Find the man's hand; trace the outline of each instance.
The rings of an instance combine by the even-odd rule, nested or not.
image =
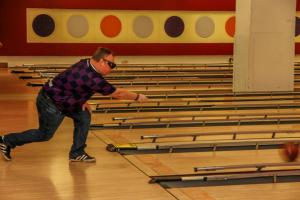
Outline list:
[[[86,103],[82,105],[82,109],[83,111],[88,110],[90,114],[92,114],[92,110],[89,104],[87,103]]]

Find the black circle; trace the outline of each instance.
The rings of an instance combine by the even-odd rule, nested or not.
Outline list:
[[[171,37],[177,37],[181,35],[183,33],[184,29],[184,23],[182,19],[180,17],[176,16],[170,16],[166,21],[164,27],[166,33]]]
[[[41,15],[36,16],[34,20],[33,21],[32,25],[34,32],[38,35],[42,37],[46,37],[52,34],[55,28],[55,23],[53,19],[53,18],[48,15],[44,14],[39,14]]]

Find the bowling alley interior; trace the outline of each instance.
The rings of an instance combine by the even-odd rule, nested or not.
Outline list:
[[[38,0],[25,0],[19,1],[1,0],[0,8],[0,199],[102,200],[298,200],[300,195],[300,158],[299,154],[300,132],[300,0],[154,0],[150,1],[128,0],[112,0],[108,1],[92,0],[79,1],[63,0],[42,1]]]

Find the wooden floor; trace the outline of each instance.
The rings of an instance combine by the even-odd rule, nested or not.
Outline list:
[[[161,131],[165,133],[176,133],[182,131],[219,131],[220,127],[152,129],[112,130],[96,130],[90,131],[87,152],[96,157],[97,164],[75,163],[68,164],[68,153],[72,138],[72,120],[66,119],[52,140],[42,143],[35,143],[16,148],[12,153],[13,159],[10,163],[0,159],[0,199],[82,199],[125,200],[129,199],[148,200],[167,200],[171,199],[190,200],[263,200],[267,199],[280,200],[298,200],[300,196],[300,183],[281,183],[204,187],[190,187],[166,189],[157,184],[148,184],[150,175],[166,175],[176,173],[192,173],[195,166],[227,165],[234,164],[247,164],[259,162],[282,162],[277,150],[248,151],[232,152],[199,152],[138,155],[129,155],[123,156],[114,152],[105,151],[106,143],[121,143],[140,142],[140,134],[153,134]],[[35,97],[38,89],[24,86],[24,82],[8,72],[7,69],[0,69],[0,134],[33,128],[37,126],[37,120],[35,106]],[[253,130],[257,129],[264,130],[277,128],[288,129],[300,129],[300,125],[271,125],[267,126],[222,127],[222,131],[231,130]],[[101,115],[93,115],[93,122],[102,123],[110,120]]]
[[[93,134],[89,134],[87,152],[96,157],[97,161],[96,164],[89,164],[83,163],[69,164],[68,159],[68,152],[71,144],[72,136],[72,123],[68,118],[59,129],[53,139],[48,142],[30,144],[14,149],[12,153],[13,160],[10,162],[6,162],[2,159],[0,163],[0,199],[18,200],[23,199],[50,199],[61,200],[68,199],[73,200],[77,199],[130,200],[134,199],[159,200],[172,200],[176,198],[158,185],[154,184],[148,184],[149,178],[119,154],[105,151],[105,144]],[[26,130],[37,126],[35,103],[36,89],[24,86],[24,82],[8,72],[7,69],[0,68],[0,134],[11,132]]]

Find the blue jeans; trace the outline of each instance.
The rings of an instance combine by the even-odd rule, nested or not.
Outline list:
[[[18,133],[11,133],[4,136],[4,142],[9,146],[13,148],[25,144],[33,142],[38,142],[47,141],[51,139],[63,120],[65,116],[72,118],[74,123],[73,142],[70,152],[69,157],[76,157],[83,154],[86,146],[86,141],[90,125],[91,120],[91,116],[88,110],[67,114],[67,115],[60,112],[51,99],[47,96],[43,90],[41,90],[38,95],[36,100],[36,104],[38,112],[39,118],[39,129],[32,129]]]

